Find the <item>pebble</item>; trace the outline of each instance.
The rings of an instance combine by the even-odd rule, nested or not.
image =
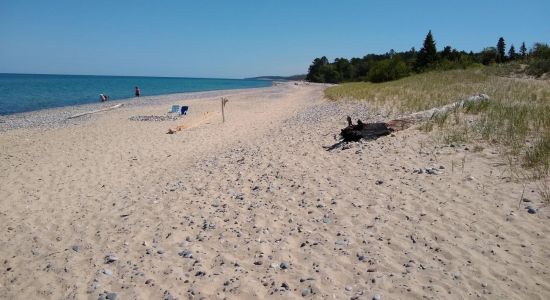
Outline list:
[[[108,293],[106,299],[111,300],[116,300],[117,298],[117,294],[115,293]]]
[[[306,289],[302,289],[301,293],[302,297],[306,297],[310,295],[311,291],[311,289],[309,288],[304,288]]]
[[[104,274],[108,276],[112,276],[113,274],[112,270],[108,269],[104,269],[103,272]]]
[[[291,289],[290,288],[287,282],[283,282],[281,286],[282,287],[287,290]]]
[[[78,252],[79,252],[80,248],[81,247],[77,245],[73,245],[71,248],[73,251]]]
[[[289,265],[285,262],[281,262],[283,263],[280,263],[279,267],[284,270],[289,268]]]
[[[184,250],[177,254],[185,258],[193,258],[192,252],[188,250]]]
[[[115,262],[119,260],[119,258],[117,256],[113,255],[109,255],[105,256],[105,263],[107,263],[107,264]]]
[[[536,208],[532,206],[528,206],[527,209],[528,213],[531,214],[535,214],[537,212],[537,208]]]
[[[346,286],[345,289],[347,291],[352,291],[352,287],[350,286]]]
[[[381,300],[381,295],[377,294],[375,294],[372,299],[373,300]]]
[[[488,286],[486,283],[481,283],[481,285],[484,289],[485,288]]]
[[[163,295],[163,300],[174,300],[177,298],[174,298],[168,290],[165,290],[164,294]]]

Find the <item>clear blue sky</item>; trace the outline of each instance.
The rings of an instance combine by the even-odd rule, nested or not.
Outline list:
[[[398,51],[407,50],[414,46],[419,49],[427,32],[431,29],[439,50],[447,44],[461,50],[478,51],[487,46],[495,46],[500,35],[505,38],[507,45],[514,44],[517,49],[523,40],[529,47],[535,42],[550,42],[550,0],[509,1],[505,0],[420,1],[314,0],[246,0],[145,1],[101,0],[89,1],[67,0],[0,0],[0,72],[23,73],[171,76],[236,78],[261,75],[288,75],[306,73],[309,65],[315,57],[326,56],[331,60],[337,57],[361,57],[368,53],[383,53],[391,49]]]

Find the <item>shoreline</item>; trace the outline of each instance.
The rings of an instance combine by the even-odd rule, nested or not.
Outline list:
[[[106,108],[123,103],[123,107],[140,107],[159,104],[167,104],[171,101],[177,101],[182,102],[188,100],[215,97],[219,97],[223,95],[231,95],[253,90],[254,91],[260,91],[263,89],[271,89],[281,84],[274,84],[268,87],[259,87],[232,89],[204,91],[166,94],[119,99],[102,102],[90,103],[42,109],[5,115],[0,115],[0,133],[11,130],[27,128],[62,125],[67,122],[68,117],[77,114],[99,109]],[[91,116],[85,116],[72,121],[72,123],[89,118]]]

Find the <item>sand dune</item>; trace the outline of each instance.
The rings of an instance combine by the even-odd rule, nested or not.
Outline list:
[[[475,153],[468,145],[439,145],[414,127],[374,141],[351,144],[348,150],[325,151],[322,147],[336,143],[334,136],[344,125],[347,114],[365,120],[381,120],[365,104],[329,102],[322,97],[323,86],[287,84],[265,89],[204,93],[199,98],[183,101],[191,108],[188,116],[174,121],[142,122],[128,120],[133,115],[165,115],[171,104],[183,96],[160,96],[149,104],[129,105],[50,127],[26,127],[0,132],[0,259],[0,297],[7,299],[96,299],[116,295],[118,299],[255,299],[259,298],[370,299],[376,296],[382,299],[550,299],[550,212],[540,199],[536,182],[518,182],[512,178],[502,157],[491,147]],[[225,123],[221,124],[220,94],[229,97]],[[525,208],[528,203],[539,208],[536,214],[529,214]],[[526,202],[517,205],[525,186]],[[170,135],[166,130],[180,126],[182,130]]]

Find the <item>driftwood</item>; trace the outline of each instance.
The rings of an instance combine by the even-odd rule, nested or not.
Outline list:
[[[388,127],[387,123],[364,123],[360,120],[357,121],[357,125],[353,125],[352,122],[351,117],[348,116],[347,119],[348,123],[348,127],[342,129],[340,134],[344,141],[348,142],[353,141],[359,141],[360,139],[364,139],[369,140],[378,138],[378,137],[387,135],[394,131],[393,129]]]
[[[107,108],[91,111],[78,114],[72,115],[74,116],[70,116],[66,119],[71,119],[84,116],[87,115],[93,114],[110,110],[118,108],[123,106],[123,104],[121,103]]]
[[[470,97],[466,100],[455,102],[441,107],[414,113],[403,117],[385,122],[369,123],[363,123],[361,120],[357,120],[357,125],[353,124],[350,116],[347,117],[348,126],[342,129],[340,133],[341,140],[332,146],[323,147],[329,151],[339,147],[344,144],[350,142],[356,142],[362,139],[367,140],[374,140],[380,137],[388,135],[393,132],[406,129],[417,123],[427,121],[439,115],[443,115],[452,111],[463,107],[467,103],[487,101],[489,100],[489,96],[482,94],[478,94]]]

